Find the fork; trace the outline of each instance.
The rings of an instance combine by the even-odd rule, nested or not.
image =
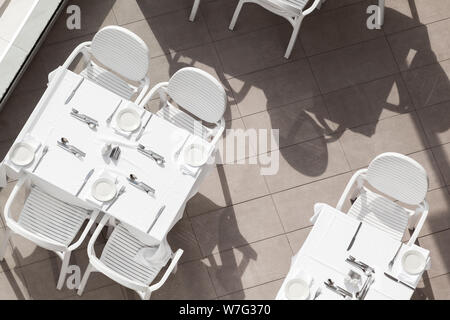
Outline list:
[[[396,258],[402,247],[403,243],[400,243],[400,245],[392,259],[389,263],[388,265],[388,269],[391,270],[392,270],[392,268],[394,264]]]

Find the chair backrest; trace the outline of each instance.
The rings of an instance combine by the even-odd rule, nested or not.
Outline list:
[[[132,32],[122,27],[116,26],[107,26],[98,31],[94,37],[91,44],[91,51],[94,57],[105,66],[109,68],[113,71],[130,80],[137,81],[144,79],[148,71],[149,63],[149,50],[144,41]]]
[[[391,197],[404,203],[412,205],[417,205],[425,199],[428,187],[428,178],[425,169],[419,163],[407,156],[397,153],[390,152],[381,154],[374,159],[370,164],[367,171],[367,181],[378,190]]]
[[[177,104],[197,117],[209,123],[216,123],[223,117],[227,104],[227,95],[222,85],[213,76],[202,70],[191,67],[187,67],[181,69],[174,74],[169,81],[167,90],[169,95]]]

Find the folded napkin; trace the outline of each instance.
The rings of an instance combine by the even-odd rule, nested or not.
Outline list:
[[[26,143],[31,146],[35,154],[35,156],[34,161],[30,163],[27,167],[29,167],[33,165],[37,161],[38,157],[37,152],[41,146],[41,142],[40,142],[30,134],[26,134],[24,138],[23,138],[21,142]],[[22,167],[15,165],[10,158],[11,155],[12,157],[12,152],[8,157],[7,161],[8,165],[15,169],[17,171],[19,171]],[[13,147],[14,148],[15,144]]]
[[[140,128],[141,128],[143,124],[143,120],[142,118],[145,113],[145,109],[139,107],[132,103],[128,103],[130,104],[122,104],[116,112],[113,119],[111,123],[111,126],[115,132],[116,133],[128,139],[134,134],[139,134]],[[119,113],[124,109],[126,109],[127,108],[131,108],[136,110],[140,116],[141,118],[141,124],[138,129],[132,132],[129,132],[121,130],[117,122]]]
[[[172,252],[170,247],[166,240],[164,240],[160,243],[152,246],[146,247],[141,248],[136,254],[134,258],[135,261],[142,265],[147,266],[157,267],[161,268],[165,266],[169,260],[171,256]]]
[[[431,266],[430,261],[430,256],[429,258],[430,253],[429,251],[416,245],[409,246],[404,244],[398,254],[392,269],[389,273],[396,278],[416,288],[422,276],[423,272],[419,273],[420,274],[414,275],[410,274],[405,271],[402,266],[402,258],[405,253],[411,250],[415,250],[421,253],[425,257],[426,263],[424,270],[428,270]]]

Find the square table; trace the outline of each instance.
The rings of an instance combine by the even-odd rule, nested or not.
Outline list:
[[[389,278],[384,275],[389,263],[394,256],[401,243],[386,233],[363,222],[352,247],[348,252],[347,248],[353,237],[360,221],[329,206],[324,205],[312,229],[299,252],[293,257],[291,267],[277,295],[277,299],[286,299],[284,292],[287,282],[295,277],[301,272],[308,274],[314,279],[311,288],[312,296],[320,285],[322,286],[320,298],[331,299],[340,299],[341,297],[325,287],[324,282],[331,278],[339,286],[345,289],[344,280],[350,269],[363,275],[361,270],[349,264],[345,259],[350,255],[374,268],[375,268],[375,281],[371,286],[364,300],[406,300],[411,298],[414,290]],[[402,252],[406,249],[402,248],[395,260],[395,264],[400,263]],[[366,281],[363,276],[362,282]]]
[[[156,241],[162,241],[173,225],[181,218],[187,201],[193,194],[207,171],[209,164],[202,166],[195,176],[183,174],[174,156],[189,134],[188,142],[207,143],[200,138],[156,115],[152,116],[142,137],[136,143],[135,134],[129,139],[116,133],[111,127],[106,125],[106,120],[122,99],[121,106],[138,107],[132,102],[124,99],[112,92],[86,79],[82,83],[69,103],[64,103],[82,77],[68,70],[61,69],[50,84],[17,138],[14,144],[23,140],[29,134],[36,140],[48,146],[49,150],[33,174],[73,196],[82,185],[88,172],[93,168],[97,172],[105,170],[117,176],[119,184],[126,186],[126,191],[106,212],[120,221],[148,235]],[[6,177],[17,178],[24,173],[30,173],[34,167],[43,147],[41,145],[32,164],[24,168],[17,167],[9,161],[10,149],[0,167],[0,186],[6,182]],[[121,147],[122,154],[116,163],[104,157],[101,152],[106,140],[112,140]],[[138,142],[150,147],[153,151],[165,157],[164,166],[159,166],[156,162],[140,153],[136,149]],[[155,189],[155,197],[151,196],[131,185],[126,179],[130,174],[136,175],[139,179]],[[67,138],[70,143],[86,153],[86,157],[79,158],[57,146],[57,141],[63,137]],[[87,124],[71,116],[70,112],[72,107],[98,121],[100,125],[93,131]],[[101,210],[107,208],[89,200],[90,185],[88,182],[78,197],[88,205]],[[142,109],[142,124],[150,117],[151,113]],[[164,205],[166,207],[158,219],[157,214]]]

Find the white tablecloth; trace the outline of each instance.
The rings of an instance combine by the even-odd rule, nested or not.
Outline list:
[[[107,212],[115,218],[149,235],[158,241],[162,240],[173,225],[181,216],[186,202],[202,176],[198,174],[194,177],[182,173],[173,155],[188,132],[155,115],[151,119],[139,143],[143,144],[164,157],[166,162],[162,168],[156,162],[138,152],[136,148],[135,134],[128,139],[116,133],[112,127],[106,125],[106,119],[114,110],[121,98],[115,94],[86,79],[67,105],[63,104],[81,78],[70,71],[63,71],[60,81],[53,80],[14,143],[21,141],[28,133],[45,145],[49,145],[49,150],[34,174],[74,196],[82,184],[86,175],[91,169],[105,167],[118,175],[118,179],[126,186],[126,191]],[[101,150],[106,138],[116,140],[112,143],[120,145],[122,152],[118,162],[114,162],[102,155]],[[34,167],[34,163],[27,168],[18,169],[8,163],[8,154],[0,167],[0,183],[4,184],[4,173],[13,178],[17,178],[22,174],[21,170],[28,171]],[[133,174],[156,190],[154,198],[129,184],[125,178]],[[68,138],[69,143],[87,153],[86,157],[79,159],[55,144],[62,137]],[[93,131],[86,124],[69,115],[72,108],[99,121],[99,127]],[[157,213],[163,204],[166,209],[151,229]],[[88,187],[78,196],[92,206],[87,200],[86,191]],[[143,124],[149,116],[149,111],[144,111]],[[199,138],[193,137],[189,141],[203,143]],[[123,101],[122,105],[132,105],[131,101]]]
[[[342,297],[329,290],[323,283],[329,279],[333,280],[335,284],[347,290],[344,280],[349,271],[353,270],[362,275],[362,283],[366,280],[361,270],[349,264],[345,259],[350,255],[374,268],[375,268],[375,281],[370,288],[366,296],[365,300],[388,299],[405,300],[410,299],[414,291],[409,288],[386,277],[384,273],[400,245],[400,242],[392,238],[387,234],[363,222],[352,247],[348,252],[347,248],[359,224],[359,221],[327,205],[323,205],[313,227],[302,247],[292,259],[291,268],[277,295],[276,299],[286,299],[284,292],[286,283],[300,272],[304,272],[312,276],[311,297],[320,285],[322,287],[319,299],[342,299]],[[400,262],[402,252],[396,257],[396,263]],[[422,248],[418,249],[428,251]]]

